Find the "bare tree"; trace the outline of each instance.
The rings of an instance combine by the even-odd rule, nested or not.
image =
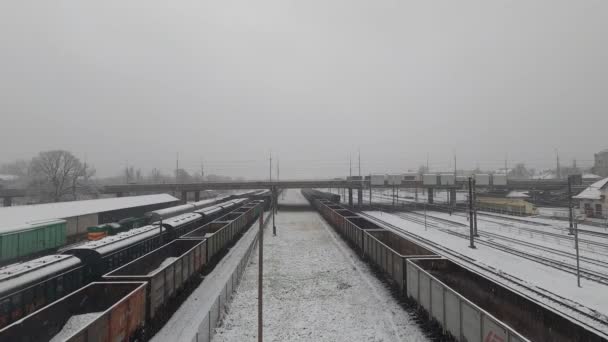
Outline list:
[[[163,183],[163,179],[164,177],[159,169],[155,168],[153,168],[150,172],[149,176],[148,177],[150,182],[154,184],[158,184]]]
[[[38,187],[42,195],[46,195],[51,200],[55,202],[59,201],[71,194],[76,198],[78,191],[83,188],[89,186],[88,181],[96,171],[91,167],[87,167],[81,163],[79,159],[67,151],[61,150],[50,151],[42,152],[32,160],[30,169],[34,185]]]

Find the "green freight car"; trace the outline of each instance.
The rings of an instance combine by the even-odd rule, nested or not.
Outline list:
[[[0,231],[0,263],[17,260],[25,256],[29,256],[46,251],[51,251],[66,244],[66,220],[49,220],[26,225],[12,229],[7,229]]]

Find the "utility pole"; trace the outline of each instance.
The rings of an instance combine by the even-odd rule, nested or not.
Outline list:
[[[427,216],[426,201],[424,204],[424,214],[425,222],[424,220],[425,228],[425,232],[427,229]]]
[[[454,179],[456,179],[457,173],[457,158],[455,152],[454,154]]]
[[[280,161],[281,160],[277,159],[277,181],[281,180],[280,179]]]
[[[175,177],[176,181],[174,182],[178,183],[178,178],[179,162],[179,152],[177,152],[176,155],[176,162]]]
[[[572,235],[574,229],[574,235],[576,255],[577,275],[577,283],[578,287],[581,287],[580,278],[580,263],[579,254],[578,231],[578,226],[573,214],[572,195],[572,175],[568,175],[568,189],[569,211],[569,234]]]
[[[259,237],[258,239],[259,247],[258,286],[258,342],[263,342],[263,234],[264,236],[263,227],[263,212],[261,212],[259,220]]]
[[[361,176],[361,157],[360,148],[358,151],[358,174],[360,178]]]
[[[276,212],[278,207],[277,206],[278,197],[277,192],[277,188],[273,186],[271,191],[271,195],[273,199],[272,213],[273,227],[273,236],[276,236],[276,232],[275,215]]]
[[[576,220],[575,223],[575,243],[576,255],[577,275],[577,284],[579,288],[581,287],[580,274],[580,262],[579,251],[578,232],[578,225]]]
[[[469,213],[470,235],[470,248],[476,248],[474,244],[474,236],[473,215],[473,180],[470,176],[468,180],[469,194]]]
[[[556,157],[556,169],[557,179],[561,179],[561,170],[560,166],[559,153],[557,148],[555,149]]]
[[[349,154],[349,175],[352,179],[352,157],[350,153]]]
[[[478,233],[477,224],[477,207],[476,188],[476,182],[474,178],[473,181],[473,217],[474,235],[475,237],[479,237]]]
[[[269,157],[269,181],[272,182],[272,152],[270,152]]]
[[[201,180],[204,181],[204,165],[202,157],[201,160]]]
[[[369,204],[371,210],[372,202],[372,176],[370,172],[369,185]]]
[[[568,204],[569,212],[569,235],[573,235],[573,223],[574,219],[573,214],[572,191],[572,177],[568,176],[568,198],[569,206]]]
[[[430,171],[429,166],[429,154],[427,151],[426,166],[426,172],[428,173]]]
[[[126,163],[125,172],[125,184],[129,184],[129,170],[128,161],[124,162]]]

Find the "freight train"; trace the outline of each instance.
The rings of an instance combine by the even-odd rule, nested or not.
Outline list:
[[[66,295],[99,278],[104,274],[133,260],[191,231],[204,225],[249,202],[249,198],[235,198],[188,213],[184,213],[184,207],[180,206],[158,210],[147,214],[148,218],[160,218],[154,223],[71,248],[60,254],[49,255],[29,261],[4,267],[0,271],[0,329],[53,301]],[[264,208],[269,206],[270,197],[262,190],[248,193],[251,197],[262,199]]]
[[[434,323],[427,327],[437,327],[442,340],[469,341],[500,341],[509,342],[554,341],[558,342],[575,341],[595,342],[606,341],[608,336],[592,327],[586,326],[523,295],[477,272],[452,261],[425,246],[420,245],[419,239],[409,239],[381,226],[377,220],[355,212],[320,197],[310,190],[303,190],[302,193],[340,235],[381,273],[396,290],[398,296],[415,303],[423,317]],[[440,245],[432,245],[438,251],[442,250]]]
[[[341,197],[340,195],[321,191],[313,189],[303,189],[302,192],[308,194],[313,197],[320,199],[325,199],[334,203],[340,203]]]
[[[182,227],[176,228],[175,223],[182,220],[186,226],[194,222],[192,217],[181,215],[173,219],[171,226],[166,229],[167,234],[171,231],[181,237],[113,270],[103,276],[103,282],[94,282],[70,294],[0,330],[0,340],[29,342],[54,340],[71,341],[140,341],[148,339],[161,324],[169,317],[170,311],[169,306],[176,307],[201,279],[200,275],[203,270],[212,267],[227,248],[238,239],[243,232],[254,223],[264,210],[264,200],[249,201],[244,199],[238,199],[239,208],[232,210],[201,226],[194,230]]]
[[[98,240],[107,236],[115,235],[129,230],[135,228],[141,227],[150,224],[154,221],[201,209],[218,203],[233,199],[242,198],[250,198],[258,200],[263,200],[268,204],[270,200],[270,190],[257,190],[238,194],[218,197],[213,199],[209,199],[168,208],[152,211],[145,214],[141,217],[131,217],[123,219],[117,222],[107,223],[89,227],[87,229],[87,237],[89,241],[93,241]]]

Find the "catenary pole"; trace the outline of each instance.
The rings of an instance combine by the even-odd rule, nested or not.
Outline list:
[[[573,214],[572,193],[572,179],[569,175],[568,180],[568,199],[569,205],[568,203],[569,213],[569,235],[573,235],[573,223],[574,219]]]
[[[474,241],[474,237],[473,216],[473,180],[470,176],[468,180],[469,194],[469,213],[470,235],[470,248],[475,248]]]
[[[263,234],[263,216],[264,212],[260,213],[259,224],[259,237],[258,239],[259,247],[258,286],[258,342],[263,342]]]

